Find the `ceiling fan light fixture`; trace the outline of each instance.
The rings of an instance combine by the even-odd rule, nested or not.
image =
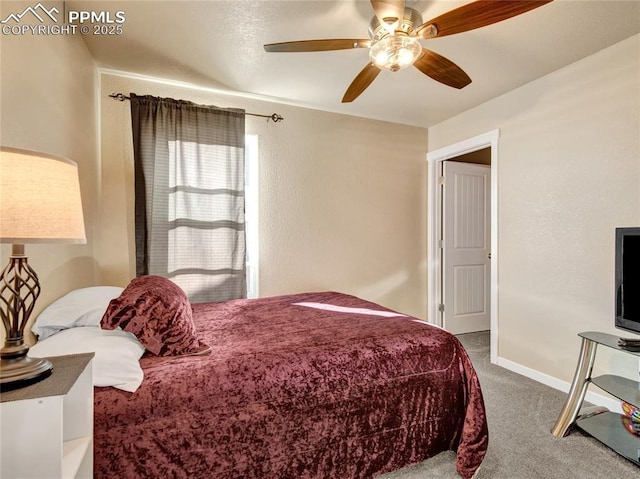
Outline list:
[[[422,46],[417,38],[403,35],[389,35],[376,42],[371,48],[369,53],[371,61],[379,68],[389,70],[394,72],[412,65],[420,56],[422,52]]]

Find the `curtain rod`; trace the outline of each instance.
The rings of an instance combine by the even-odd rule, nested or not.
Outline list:
[[[245,115],[260,117],[271,119],[275,123],[285,120],[282,116],[274,112],[272,115],[267,115],[252,113],[245,112]],[[114,99],[120,101],[130,100],[130,97],[125,95],[121,93],[113,93],[108,96]]]

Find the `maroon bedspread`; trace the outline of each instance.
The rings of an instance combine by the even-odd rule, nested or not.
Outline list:
[[[462,476],[470,479],[485,455],[488,439],[484,406],[479,383],[465,350],[453,335],[405,315],[385,316],[359,311],[332,311],[298,302],[317,303],[382,312],[390,311],[381,306],[339,293],[313,293],[258,299],[193,305],[196,326],[213,350],[212,355],[174,358],[163,358],[146,355],[141,360],[146,379],[134,395],[112,388],[95,388],[95,478],[283,479],[292,478],[350,479],[372,477],[417,462],[446,450],[457,450],[457,469]]]

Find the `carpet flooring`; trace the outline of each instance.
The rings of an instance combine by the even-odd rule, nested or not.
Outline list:
[[[496,365],[490,364],[489,332],[465,334],[458,337],[468,351],[481,382],[487,413],[489,432],[489,448],[480,470],[475,476],[479,479],[640,479],[640,469],[591,437],[576,429],[564,438],[554,438],[550,431],[563,405],[566,394]],[[460,479],[455,469],[455,453],[445,452],[412,466],[380,476],[379,479]]]

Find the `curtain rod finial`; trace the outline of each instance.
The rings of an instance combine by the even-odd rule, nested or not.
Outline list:
[[[124,101],[129,99],[130,98],[121,93],[113,93],[108,96],[110,97],[120,101]]]

